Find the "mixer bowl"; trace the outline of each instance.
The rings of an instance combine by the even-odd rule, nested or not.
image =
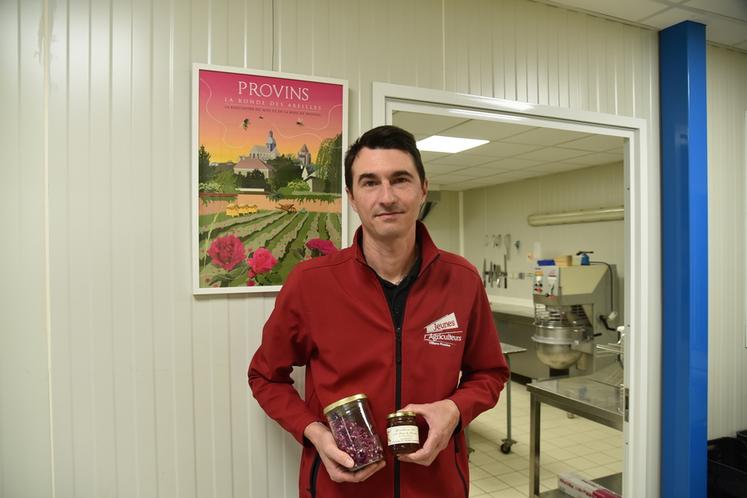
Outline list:
[[[567,369],[576,363],[581,356],[582,352],[571,348],[571,346],[566,344],[551,344],[535,342],[537,356],[542,363],[554,369]]]

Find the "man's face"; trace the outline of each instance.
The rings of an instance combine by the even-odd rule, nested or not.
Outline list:
[[[352,165],[352,179],[351,190],[347,190],[349,201],[360,218],[366,235],[382,241],[395,239],[405,235],[414,228],[421,204],[424,202],[427,191],[427,181],[421,184],[414,161],[408,153],[395,149],[376,149],[362,148]]]

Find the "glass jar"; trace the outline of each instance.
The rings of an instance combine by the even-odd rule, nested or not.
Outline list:
[[[415,419],[416,413],[408,411],[398,411],[387,415],[387,433],[388,445],[392,452],[396,455],[408,454],[417,451],[420,447],[418,426]]]
[[[330,429],[338,448],[347,453],[354,460],[354,465],[349,471],[355,471],[383,459],[383,449],[375,429],[367,396],[363,394],[357,394],[339,400],[325,407],[323,411],[328,421]]]

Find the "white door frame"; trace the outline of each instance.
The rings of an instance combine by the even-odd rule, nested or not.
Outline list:
[[[659,290],[652,287],[647,274],[651,271],[649,225],[653,200],[648,184],[647,122],[643,119],[585,111],[580,111],[443,91],[373,82],[372,127],[392,123],[392,111],[397,110],[413,110],[416,105],[439,106],[454,106],[460,109],[443,109],[446,114],[468,118],[498,121],[621,137],[625,139],[625,241],[625,316],[626,333],[625,384],[630,390],[628,421],[624,425],[625,454],[624,458],[623,489],[626,497],[657,496],[660,476],[660,446],[659,427],[661,374],[659,357],[661,330],[661,323],[652,323],[650,305]]]

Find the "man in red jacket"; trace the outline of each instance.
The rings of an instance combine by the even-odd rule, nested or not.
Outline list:
[[[249,385],[262,408],[303,445],[298,496],[326,498],[373,498],[468,497],[469,484],[467,454],[462,429],[481,412],[494,406],[509,374],[480,276],[474,266],[459,256],[438,249],[417,217],[428,187],[420,154],[410,133],[393,126],[381,126],[366,133],[349,148],[344,161],[347,197],[362,221],[352,246],[336,253],[299,264],[289,276],[264,327],[262,342],[249,367]],[[355,393],[367,393],[380,439],[386,442],[386,414],[402,409],[414,412],[420,417],[422,447],[417,452],[397,457],[385,450],[385,460],[352,472],[353,459],[337,447],[323,416],[322,408]],[[292,366],[306,366],[305,395],[303,401],[291,384]]]

